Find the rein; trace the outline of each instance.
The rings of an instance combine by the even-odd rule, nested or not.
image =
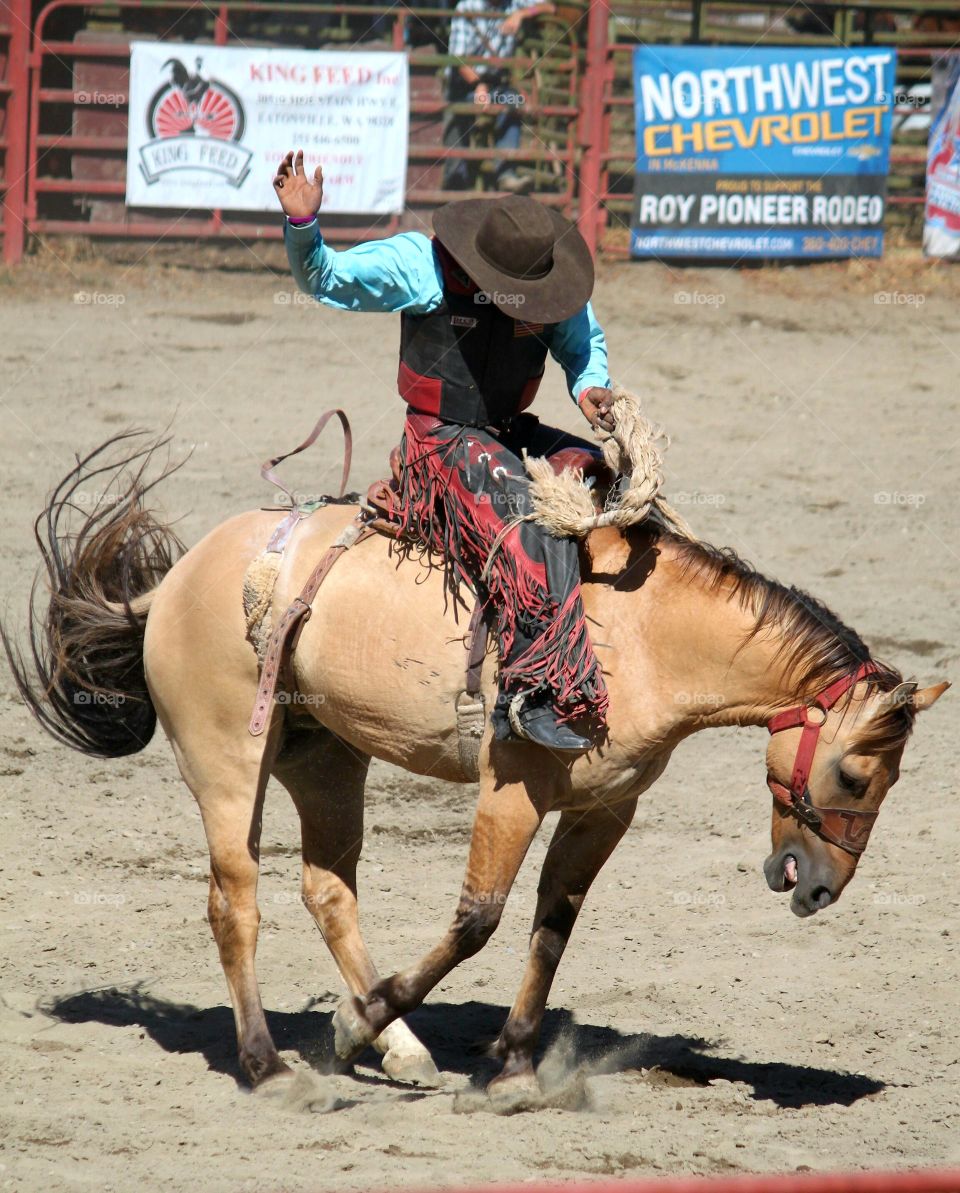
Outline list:
[[[809,777],[821,730],[829,711],[841,697],[863,679],[880,671],[874,663],[869,661],[862,664],[852,676],[843,677],[827,687],[815,698],[812,705],[799,705],[776,714],[766,723],[770,734],[793,728],[802,728],[789,788],[768,774],[767,784],[775,801],[792,811],[802,823],[823,839],[857,857],[864,852],[878,812],[849,808],[820,807],[813,805],[808,785]]]

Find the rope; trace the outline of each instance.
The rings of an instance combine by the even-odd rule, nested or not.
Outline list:
[[[611,488],[606,508],[598,512],[580,474],[566,468],[558,477],[545,459],[527,458],[525,464],[531,483],[530,490],[538,522],[559,537],[585,537],[593,530],[605,526],[623,528],[651,520],[673,534],[695,541],[696,537],[689,525],[670,505],[661,494],[663,483],[663,456],[670,442],[664,430],[644,416],[637,396],[615,384],[613,410],[615,425],[612,432],[596,430],[604,458],[613,473],[625,479]]]

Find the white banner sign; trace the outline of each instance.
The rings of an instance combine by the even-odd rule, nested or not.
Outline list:
[[[925,223],[923,245],[926,256],[960,259],[960,53],[948,53],[934,59],[932,75],[933,107],[928,142]]]
[[[253,211],[280,211],[271,180],[285,151],[303,148],[305,165],[310,174],[318,163],[324,168],[324,211],[383,214],[401,212],[404,204],[409,112],[407,59],[404,53],[321,51],[242,48],[136,41],[131,46],[126,202],[130,206],[160,208],[217,208]]]

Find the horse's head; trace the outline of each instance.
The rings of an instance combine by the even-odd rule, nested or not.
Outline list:
[[[899,776],[900,760],[917,712],[930,707],[949,686],[946,681],[918,691],[915,682],[901,683],[888,690],[872,682],[872,664],[830,686],[812,703],[777,715],[768,723],[772,736],[767,753],[768,784],[774,797],[771,853],[763,865],[767,882],[773,891],[793,890],[791,908],[797,916],[806,917],[836,901],[854,873],[882,801]],[[839,698],[852,692],[848,701]]]

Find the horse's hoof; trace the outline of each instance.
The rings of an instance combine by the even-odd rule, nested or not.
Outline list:
[[[514,1076],[496,1078],[486,1087],[491,1110],[496,1114],[507,1115],[541,1108],[544,1102],[543,1093],[534,1072]]]
[[[406,1053],[391,1049],[383,1057],[381,1063],[383,1072],[394,1081],[426,1088],[440,1088],[443,1084],[443,1080],[432,1059],[427,1052]]]
[[[247,1054],[241,1054],[240,1063],[242,1069],[250,1083],[251,1087],[256,1090],[278,1078],[289,1078],[293,1076],[293,1071],[287,1063],[282,1060],[276,1052],[266,1056]]]
[[[285,1072],[277,1072],[257,1085],[255,1093],[257,1097],[284,1111],[298,1113],[327,1113],[337,1108],[340,1104],[335,1092],[313,1074],[303,1071],[295,1072],[288,1067]]]
[[[455,1114],[492,1113],[507,1115],[539,1109],[544,1105],[543,1093],[535,1075],[531,1072],[505,1077],[496,1077],[483,1091],[472,1088],[460,1090],[455,1094],[453,1108]]]
[[[377,1034],[365,1018],[360,1001],[355,998],[347,998],[340,1003],[324,1033],[323,1054],[329,1071],[340,1073],[347,1072],[357,1058],[375,1039]]]

